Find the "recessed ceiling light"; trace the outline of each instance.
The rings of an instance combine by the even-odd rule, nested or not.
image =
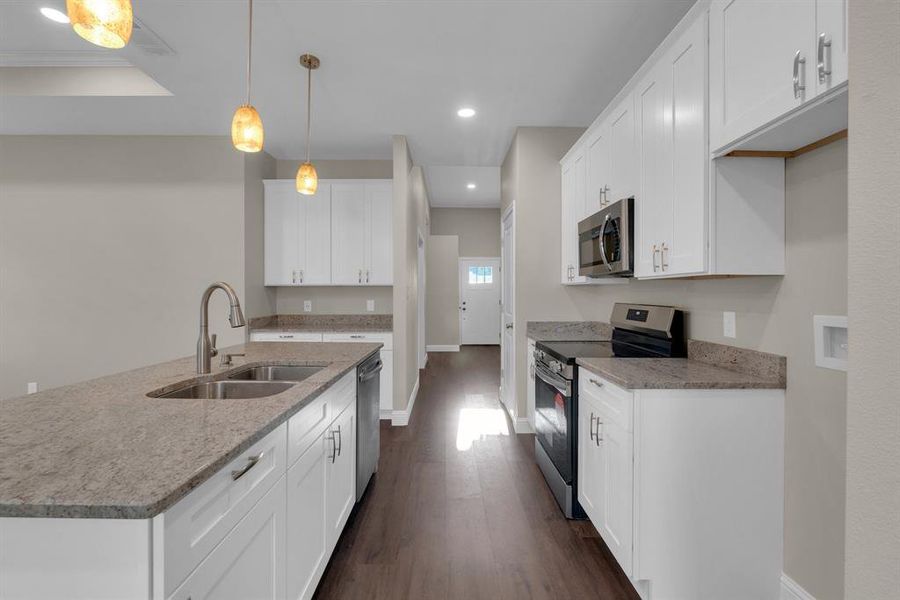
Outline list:
[[[475,183],[468,183],[466,187],[470,190],[476,189],[476,187],[477,187]]]
[[[40,11],[42,15],[51,20],[58,23],[68,24],[70,21],[69,17],[64,13],[56,9],[47,7],[41,7]]]
[[[457,113],[458,116],[464,118],[470,118],[475,116],[476,112],[473,108],[467,107],[463,107],[458,110]]]

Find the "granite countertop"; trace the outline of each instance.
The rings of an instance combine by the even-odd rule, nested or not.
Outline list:
[[[687,343],[687,358],[578,358],[577,364],[626,389],[785,389],[787,381],[786,357],[774,354],[699,340],[690,339]]]
[[[612,333],[612,326],[607,323],[596,321],[577,321],[573,322],[563,321],[529,321],[526,325],[526,337],[535,341],[607,341],[611,339]]]
[[[252,332],[327,332],[332,333],[355,332],[369,332],[392,333],[392,315],[369,314],[357,315],[306,315],[284,314],[251,319],[250,328]]]
[[[194,356],[0,402],[0,517],[151,518],[167,509],[249,447],[286,420],[380,348],[380,343],[285,343],[250,343],[220,350],[247,353],[246,357],[236,357],[234,367],[222,368],[214,358],[211,375],[196,376]],[[222,374],[254,364],[322,365],[326,368],[278,395],[244,400],[216,400],[149,398],[146,394],[165,387],[174,389],[197,380],[221,379]]]

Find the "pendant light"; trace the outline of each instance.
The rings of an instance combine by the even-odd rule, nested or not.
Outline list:
[[[307,119],[307,152],[306,161],[298,169],[296,176],[296,188],[299,193],[306,195],[312,195],[316,193],[318,181],[316,169],[310,161],[310,132],[311,110],[311,72],[320,66],[320,61],[316,56],[309,54],[305,54],[300,57],[300,62],[308,71]]]
[[[102,47],[117,49],[124,47],[128,42],[132,33],[133,21],[132,5],[130,0],[66,0],[67,13],[74,31],[85,40]]]
[[[238,150],[250,153],[262,151],[264,140],[264,131],[262,122],[258,111],[250,104],[251,86],[252,40],[252,30],[253,0],[249,0],[248,37],[247,82],[247,102],[236,110],[233,117],[231,132],[233,145]]]

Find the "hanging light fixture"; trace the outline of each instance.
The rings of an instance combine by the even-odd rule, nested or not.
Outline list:
[[[259,113],[250,103],[251,95],[252,34],[253,0],[249,0],[248,39],[247,84],[247,102],[236,110],[233,117],[231,133],[234,147],[238,150],[251,153],[261,151],[264,143],[264,128]]]
[[[133,12],[130,0],[66,0],[67,13],[72,26],[75,32],[84,39],[99,46],[115,49],[124,47],[129,41],[132,32],[133,22]]]
[[[299,193],[306,195],[312,195],[316,193],[318,181],[316,169],[310,161],[310,132],[311,110],[311,72],[320,66],[320,61],[316,56],[309,54],[305,54],[300,57],[300,62],[308,71],[307,119],[307,152],[306,161],[298,169],[296,176],[296,188]]]

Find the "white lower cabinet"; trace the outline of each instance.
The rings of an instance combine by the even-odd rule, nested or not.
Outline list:
[[[336,418],[327,435],[329,444],[326,465],[326,489],[325,493],[326,541],[329,554],[335,547],[355,503],[356,487],[355,459],[356,453],[356,408],[355,403],[347,407],[340,416]]]
[[[284,550],[286,526],[285,511],[285,478],[283,476],[207,557],[170,598],[170,600],[248,600],[279,600],[284,598],[285,580],[285,554]]]
[[[534,340],[527,338],[527,377],[526,384],[527,388],[526,392],[527,404],[526,408],[528,419],[533,429],[534,427],[535,395],[535,362],[534,353],[536,344]]]
[[[577,480],[579,502],[615,558],[643,599],[717,600],[722,598],[778,600],[783,559],[784,390],[626,390],[582,368],[579,373]]]
[[[310,447],[288,471],[287,482],[287,563],[290,567],[287,571],[286,593],[289,600],[303,600],[311,598],[328,561],[330,550],[327,543],[326,526],[326,480],[327,448],[331,445],[323,432]]]

